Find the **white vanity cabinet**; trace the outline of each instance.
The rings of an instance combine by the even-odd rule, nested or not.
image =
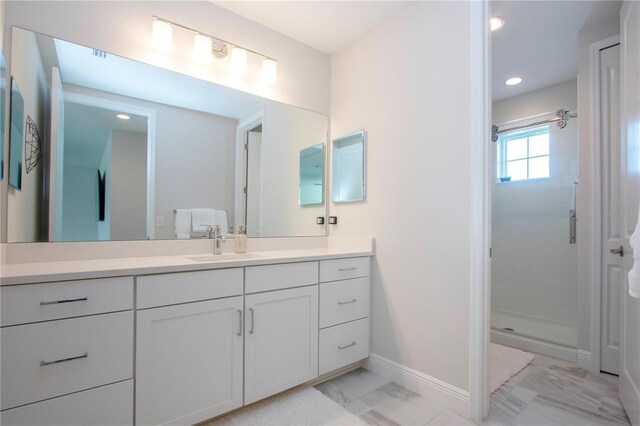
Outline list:
[[[1,403],[0,424],[5,425],[78,425],[133,424],[133,418],[133,281],[132,277],[47,283],[1,287],[0,294],[2,300],[1,357]]]
[[[138,309],[136,324],[136,425],[181,424],[194,424],[242,406],[243,400],[243,269],[229,269],[145,276],[137,278],[137,302]]]
[[[316,378],[318,374],[318,285],[293,289],[274,291],[246,296],[245,301],[246,322],[245,327],[245,405]]]

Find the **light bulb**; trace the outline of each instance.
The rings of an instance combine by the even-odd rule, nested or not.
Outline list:
[[[212,39],[207,36],[199,34],[194,37],[194,57],[197,62],[204,63],[210,63],[212,59]]]
[[[262,80],[268,83],[275,83],[277,75],[277,62],[272,59],[267,59],[265,58],[262,62]]]
[[[157,19],[153,21],[152,44],[154,48],[158,50],[163,52],[167,52],[171,51],[172,47],[172,35],[173,27],[168,23]]]
[[[232,71],[239,73],[245,73],[247,70],[247,51],[241,48],[236,47],[232,48],[230,53],[231,59],[231,67]]]
[[[495,31],[503,27],[505,23],[505,21],[502,17],[496,16],[490,18],[490,25],[491,31]]]

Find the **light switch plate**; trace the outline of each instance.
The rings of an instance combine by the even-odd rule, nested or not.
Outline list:
[[[162,216],[157,216],[156,219],[156,226],[159,227],[163,227],[164,225],[164,217]]]

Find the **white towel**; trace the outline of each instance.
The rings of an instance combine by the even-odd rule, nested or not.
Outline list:
[[[206,233],[209,226],[212,226],[216,224],[215,219],[215,210],[210,208],[196,208],[192,210],[192,231],[195,233]]]
[[[222,236],[226,237],[228,233],[227,211],[223,210],[215,210],[215,224],[220,226],[220,231]]]
[[[639,220],[633,233],[630,239],[630,244],[633,251],[634,264],[628,275],[629,293],[632,297],[636,298],[640,298],[640,220]]]
[[[175,216],[175,234],[178,239],[190,239],[191,225],[191,218],[192,220],[191,210],[187,209],[177,209]]]

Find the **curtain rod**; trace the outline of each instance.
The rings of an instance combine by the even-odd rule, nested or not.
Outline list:
[[[497,125],[492,125],[492,135],[491,140],[495,143],[498,139],[498,135],[505,133],[534,127],[545,124],[554,123],[561,129],[563,129],[571,119],[579,117],[577,112],[572,113],[567,110],[561,109],[555,112],[556,117],[550,119],[537,121],[532,123],[502,129]],[[549,114],[547,113],[530,117],[528,118],[536,117]],[[523,120],[516,120],[509,122],[510,123]]]

